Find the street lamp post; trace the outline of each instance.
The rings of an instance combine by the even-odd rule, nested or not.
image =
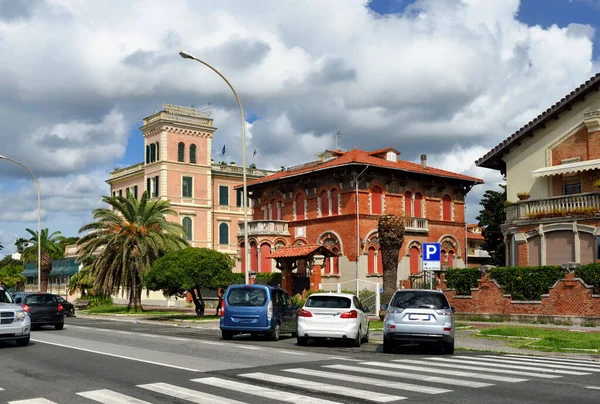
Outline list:
[[[249,254],[248,231],[248,225],[247,204],[248,200],[247,185],[247,179],[246,175],[247,171],[246,162],[246,151],[245,128],[245,117],[243,108],[239,96],[231,84],[224,75],[219,72],[216,68],[205,62],[184,51],[180,51],[179,54],[182,58],[194,60],[208,67],[216,73],[225,81],[232,91],[237,101],[241,115],[242,151],[242,162],[243,184],[243,201],[242,205],[244,213],[243,219],[244,225],[244,261],[245,283],[249,285]]]
[[[37,189],[38,196],[37,200],[38,208],[38,230],[37,234],[38,240],[37,239],[38,249],[37,255],[38,275],[38,292],[41,291],[41,193],[39,183],[36,177],[32,171],[25,165],[11,158],[1,155],[0,154],[0,159],[8,160],[15,163],[19,165],[25,169],[31,174],[35,181]]]

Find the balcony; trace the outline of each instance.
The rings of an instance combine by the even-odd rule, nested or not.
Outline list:
[[[487,251],[479,249],[474,249],[476,250],[469,250],[468,253],[468,257],[477,258],[490,258],[490,254]]]
[[[427,233],[429,231],[428,228],[428,220],[427,218],[423,218],[409,217],[411,218],[407,218],[405,229],[406,231]]]
[[[573,217],[589,217],[598,215],[600,211],[600,193],[596,192],[592,193],[585,193],[573,195],[560,196],[547,198],[521,201],[512,204],[506,207],[506,222],[507,224],[519,221],[532,221],[549,218],[567,218],[571,221]]]
[[[248,221],[248,236],[290,236],[288,228],[288,221],[264,220],[257,220],[253,221]],[[239,221],[239,228],[238,237],[243,237],[244,233],[244,223]]]

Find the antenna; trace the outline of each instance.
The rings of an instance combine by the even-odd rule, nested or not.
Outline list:
[[[342,133],[340,128],[340,130],[338,130],[338,131],[335,136],[336,136],[335,149],[336,151],[339,150],[338,145],[338,140],[340,136],[344,136],[345,134]]]

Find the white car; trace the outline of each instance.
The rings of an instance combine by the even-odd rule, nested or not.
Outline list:
[[[25,346],[29,344],[30,338],[31,322],[30,317],[26,312],[21,305],[14,304],[13,299],[9,292],[2,287],[0,287],[0,341],[5,341],[10,340],[15,341],[18,346]]]
[[[360,346],[361,342],[368,342],[369,336],[369,320],[361,303],[355,295],[342,293],[314,293],[309,296],[298,316],[297,333],[297,344],[301,346],[306,345],[310,338],[317,339],[321,338],[338,339],[352,341],[354,346]]]

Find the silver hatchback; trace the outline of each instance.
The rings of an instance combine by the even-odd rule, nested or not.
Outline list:
[[[390,301],[389,305],[382,304],[381,308],[386,312],[384,320],[384,335],[383,352],[391,353],[395,345],[401,343],[434,343],[443,347],[445,353],[454,354],[454,334],[455,330],[453,314],[455,310],[449,303],[443,292],[432,290],[407,289],[396,291]]]

